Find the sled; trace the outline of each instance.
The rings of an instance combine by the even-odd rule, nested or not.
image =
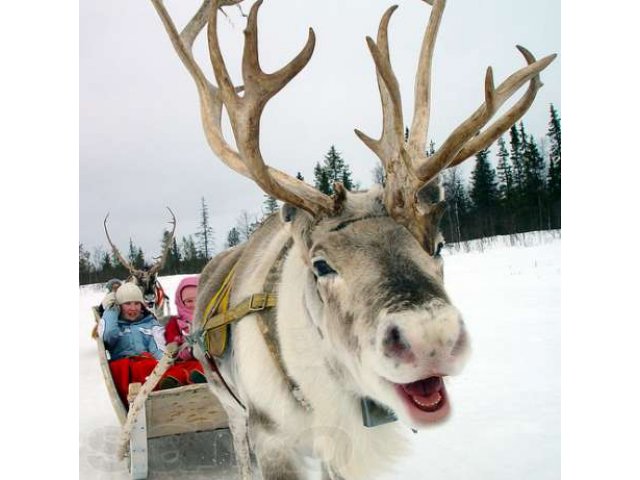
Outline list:
[[[191,469],[195,463],[199,471],[233,461],[233,454],[231,437],[228,431],[228,419],[217,398],[206,384],[195,384],[151,392],[134,421],[130,437],[128,452],[125,460],[132,479],[147,479],[149,472],[149,466],[157,465],[164,471],[167,467]],[[121,427],[127,422],[128,408],[120,398],[109,368],[109,354],[99,336],[96,340],[100,366],[111,402]],[[133,383],[129,385],[128,400],[131,405],[141,387],[141,383]],[[99,319],[99,307],[92,307],[93,314]]]

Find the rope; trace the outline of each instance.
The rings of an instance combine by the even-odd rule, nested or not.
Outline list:
[[[122,428],[117,454],[118,460],[123,460],[126,454],[132,431],[134,422],[145,403],[148,397],[169,367],[173,364],[177,353],[190,345],[186,342],[178,348],[177,343],[171,343],[167,345],[167,350],[163,356],[142,386],[139,392],[130,406],[125,423]]]

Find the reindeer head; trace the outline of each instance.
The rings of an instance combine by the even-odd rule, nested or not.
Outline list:
[[[126,281],[132,282],[139,286],[148,305],[152,306],[155,301],[155,288],[158,274],[165,265],[170,247],[175,233],[176,223],[175,216],[169,207],[166,207],[169,211],[172,217],[171,223],[173,226],[169,239],[160,257],[149,267],[142,269],[137,269],[121,254],[119,250],[112,241],[108,232],[107,225],[109,214],[106,215],[103,223],[106,236],[114,254],[122,265],[128,270],[130,275]]]
[[[300,270],[306,272],[296,282],[304,285],[303,306],[315,326],[332,374],[344,385],[355,385],[354,395],[371,398],[391,409],[407,423],[416,426],[441,420],[447,416],[449,408],[442,377],[459,373],[468,356],[469,344],[464,323],[459,312],[452,304],[443,284],[443,262],[440,254],[441,236],[437,228],[422,236],[437,247],[430,251],[405,227],[390,216],[384,204],[384,192],[379,186],[367,192],[349,193],[336,183],[336,200],[341,206],[338,213],[321,216],[313,216],[298,208],[286,204],[282,210],[282,218],[291,230],[299,256]],[[431,205],[431,199],[424,198],[425,206]]]
[[[459,372],[468,354],[468,339],[462,317],[450,300],[443,285],[442,238],[438,225],[445,207],[438,177],[441,171],[464,161],[490,145],[528,110],[541,86],[539,73],[554,60],[555,54],[537,61],[525,48],[518,47],[528,64],[495,87],[490,66],[484,80],[485,101],[470,117],[459,125],[432,156],[425,154],[429,122],[431,60],[445,0],[424,0],[433,7],[424,37],[416,79],[414,114],[409,137],[405,142],[400,90],[390,62],[387,34],[389,21],[396,7],[390,7],[382,17],[376,41],[367,37],[367,43],[375,64],[383,114],[381,137],[377,141],[356,130],[357,136],[380,158],[386,173],[385,188],[351,194],[337,184],[333,198],[323,194],[307,184],[265,164],[259,147],[260,118],[267,101],[283,88],[308,62],[315,46],[315,33],[310,29],[306,45],[290,63],[274,73],[263,73],[258,60],[257,17],[262,1],[255,2],[248,17],[242,65],[244,84],[241,88],[233,85],[224,62],[217,36],[217,7],[239,0],[206,1],[180,34],[176,29],[161,0],[152,0],[182,61],[193,78],[199,92],[203,124],[208,143],[216,155],[237,172],[255,181],[266,193],[286,203],[282,211],[283,222],[291,229],[304,279],[304,305],[324,342],[337,375],[349,376],[356,396],[369,396],[391,408],[406,422],[416,426],[445,419],[450,407],[441,377]],[[208,47],[217,87],[208,81],[192,55],[193,41],[207,24]],[[524,96],[500,118],[486,126],[506,100],[528,82]],[[221,130],[222,106],[227,110],[238,150],[226,143]]]

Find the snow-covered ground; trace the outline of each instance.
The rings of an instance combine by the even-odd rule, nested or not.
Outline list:
[[[528,479],[543,480],[560,478],[560,242],[558,231],[523,235],[519,238],[498,237],[490,241],[472,242],[464,248],[449,248],[445,255],[445,281],[452,300],[463,313],[471,335],[473,355],[463,374],[451,380],[448,387],[454,409],[450,422],[412,436],[413,453],[400,463],[395,472],[380,476],[382,480],[401,479]],[[117,420],[109,401],[97,360],[95,345],[89,334],[93,324],[90,307],[98,303],[103,294],[99,286],[80,287],[79,305],[80,391],[80,479],[128,479],[124,465],[117,462],[114,455],[119,430]],[[173,292],[182,276],[161,278],[167,292]],[[179,478],[200,478],[196,473]]]

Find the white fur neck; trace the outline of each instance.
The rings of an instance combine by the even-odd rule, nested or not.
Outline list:
[[[340,366],[340,360],[336,358],[337,352],[332,351],[316,327],[313,311],[317,307],[310,299],[305,306],[305,291],[309,281],[307,268],[303,261],[300,250],[294,245],[289,254],[282,271],[282,284],[289,286],[279,292],[278,309],[278,333],[284,361],[288,372],[299,386],[304,397],[312,406],[305,439],[311,442],[309,446],[338,473],[347,478],[373,478],[376,472],[389,467],[393,458],[406,451],[406,442],[403,438],[409,431],[396,422],[372,428],[364,427],[357,388],[350,379],[350,373]],[[344,376],[335,373],[336,363]]]

